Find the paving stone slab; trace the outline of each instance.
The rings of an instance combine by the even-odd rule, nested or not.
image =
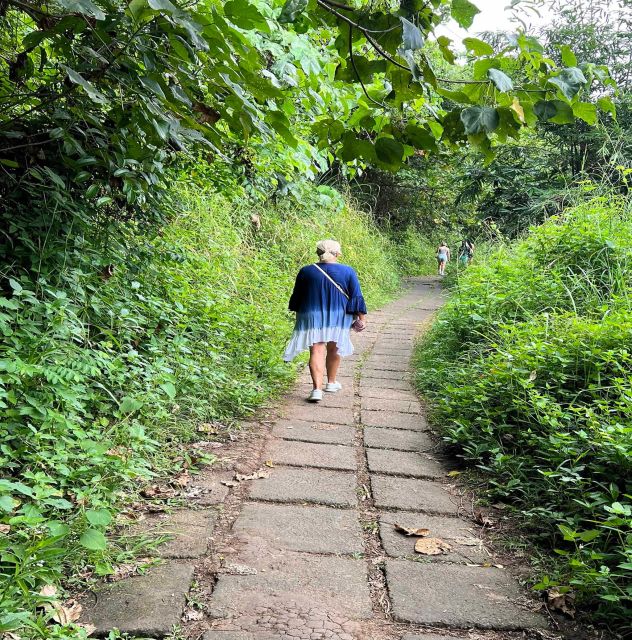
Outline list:
[[[437,444],[428,432],[393,429],[387,429],[376,427],[364,427],[364,438],[365,446],[378,449],[388,449],[404,451],[426,452],[436,448]]]
[[[354,424],[355,421],[352,409],[329,407],[323,404],[317,403],[306,403],[303,405],[294,405],[287,408],[286,415],[286,419],[292,419],[327,423],[344,424]]]
[[[384,428],[410,430],[419,431],[428,430],[428,425],[425,419],[422,415],[411,414],[399,412],[362,410],[361,415],[361,423],[365,426],[371,426]]]
[[[517,583],[505,570],[494,568],[470,567],[463,565],[412,562],[399,560],[387,560],[386,567],[387,584],[392,603],[393,618],[397,621],[420,624],[450,626],[461,628],[475,627],[484,629],[509,630],[547,627],[543,617],[516,604],[525,600],[525,595]]]
[[[372,355],[377,356],[384,356],[386,357],[391,356],[406,357],[410,357],[411,350],[408,346],[399,348],[389,347],[385,348],[383,345],[379,344],[372,350]]]
[[[378,399],[395,400],[401,400],[411,402],[419,402],[418,398],[412,390],[408,389],[392,389],[379,387],[365,386],[361,385],[359,389],[359,395],[364,399],[374,398]]]
[[[362,378],[360,385],[360,391],[369,388],[388,389],[412,391],[412,386],[410,381],[406,380],[387,380],[375,378]]]
[[[373,357],[366,361],[365,366],[366,369],[374,369],[382,371],[401,372],[411,372],[413,369],[408,359],[396,360],[383,358],[379,357]]]
[[[353,507],[357,504],[355,474],[346,472],[295,468],[286,467],[273,469],[270,477],[253,481],[250,496],[254,499],[278,502],[302,502],[322,504],[343,507]]]
[[[418,414],[421,412],[421,406],[418,400],[393,399],[373,398],[369,397],[367,398],[362,398],[361,405],[362,410],[386,411]]]
[[[247,632],[235,631],[218,631],[210,630],[205,633],[202,640],[256,640],[253,634]],[[264,640],[268,640],[267,638]]]
[[[376,508],[413,510],[444,515],[458,515],[458,509],[450,494],[441,484],[425,480],[413,478],[404,478],[389,476],[371,475],[371,483]]]
[[[448,470],[441,462],[423,453],[382,449],[367,449],[367,457],[369,472],[387,475],[410,476],[408,477],[436,479],[446,477]]]
[[[490,555],[479,536],[480,527],[455,517],[435,516],[401,511],[381,513],[379,518],[380,536],[385,551],[389,556],[399,558],[409,557],[418,560],[422,557],[414,552],[414,544],[418,538],[406,536],[396,531],[394,524],[398,524],[405,527],[430,529],[430,536],[441,538],[450,544],[452,548],[447,554],[435,556],[423,557],[428,561],[440,561],[462,563],[483,563],[490,560]]]
[[[272,431],[272,436],[289,440],[322,443],[349,445],[353,444],[356,428],[355,426],[347,425],[318,423],[293,420],[294,421],[282,420],[275,424]]]
[[[276,505],[272,504],[245,504],[232,530],[239,536],[247,536],[251,538],[263,538],[272,547],[294,551],[349,555],[363,552],[363,537],[357,513],[353,511],[319,506]]]
[[[233,477],[233,472],[204,471],[198,476],[194,477],[192,485],[187,489],[188,499],[195,500],[195,504],[201,506],[209,506],[222,504],[229,493],[229,488],[221,482],[229,480]]]
[[[209,615],[218,618],[230,618],[264,609],[274,609],[278,611],[289,611],[299,609],[322,610],[328,613],[336,612],[358,619],[370,618],[372,612],[367,581],[365,561],[341,557],[306,555],[289,552],[277,558],[262,571],[248,575],[232,575],[220,574],[209,603]],[[302,630],[309,624],[309,619],[301,622]]]
[[[154,535],[170,535],[170,540],[159,545],[156,550],[157,554],[164,558],[177,559],[198,558],[206,553],[217,515],[215,511],[182,509],[169,514],[151,515],[147,519],[131,528],[131,534],[148,533]]]
[[[88,598],[82,603],[83,607],[81,622],[94,625],[96,629],[93,635],[104,636],[114,628],[134,636],[163,637],[171,633],[173,626],[179,624],[193,576],[194,568],[193,564],[182,564],[171,561],[153,568],[146,575],[136,576],[94,589],[97,598]]]
[[[381,380],[410,380],[410,374],[403,371],[391,371],[375,368],[369,368],[367,367],[362,369],[362,378],[373,378]]]
[[[428,634],[405,634],[401,640],[459,640],[460,637],[464,640],[468,638],[461,636],[458,637],[453,635],[447,636],[448,635]],[[231,638],[226,640],[232,640]]]
[[[271,459],[274,464],[353,471],[357,468],[354,448],[336,444],[325,444],[283,440],[271,440],[268,445],[264,454],[265,459]]]

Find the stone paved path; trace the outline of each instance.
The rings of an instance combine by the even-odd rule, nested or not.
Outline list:
[[[175,538],[164,547],[165,564],[148,575],[127,580],[101,590],[85,615],[102,634],[114,626],[135,634],[161,636],[179,621],[194,570],[200,583],[209,585],[195,597],[203,599],[204,619],[195,629],[195,638],[204,633],[204,640],[437,640],[441,638],[526,638],[522,631],[546,628],[546,623],[509,572],[496,564],[479,536],[477,525],[464,517],[464,496],[451,482],[450,463],[437,455],[437,439],[431,434],[410,382],[410,359],[415,337],[442,302],[435,279],[416,280],[400,299],[370,317],[370,329],[355,338],[357,354],[343,362],[340,379],[344,389],[316,406],[304,402],[311,385],[306,372],[288,397],[280,419],[270,426],[253,466],[270,470],[269,476],[241,483],[230,491],[211,476],[195,509],[180,512],[168,521]],[[415,540],[396,532],[394,523],[409,527],[425,527],[452,547],[446,555],[424,556],[414,553]],[[214,521],[224,518],[224,529],[213,534]],[[226,501],[219,513],[211,506]]]

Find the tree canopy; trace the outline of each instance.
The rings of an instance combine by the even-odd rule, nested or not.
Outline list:
[[[179,2],[168,0],[55,0],[51,2],[5,0],[0,11],[0,194],[19,206],[41,199],[55,200],[60,208],[73,208],[77,201],[108,213],[124,211],[132,217],[157,210],[166,167],[177,152],[199,147],[221,156],[231,144],[245,145],[255,141],[270,141],[286,152],[285,165],[312,176],[334,162],[398,170],[409,156],[470,142],[492,160],[495,144],[518,137],[520,130],[541,121],[570,122],[577,118],[594,125],[598,109],[615,115],[609,94],[615,88],[606,66],[579,58],[564,44],[556,61],[536,39],[521,32],[494,46],[472,36],[464,40],[473,76],[458,80],[437,70],[457,64],[455,43],[433,32],[448,10],[459,25],[468,28],[478,10],[469,0],[412,0],[346,4],[332,0],[246,0]]]

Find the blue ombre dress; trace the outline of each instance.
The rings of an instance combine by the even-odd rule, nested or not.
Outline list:
[[[350,340],[350,330],[354,314],[366,314],[366,306],[357,276],[353,268],[346,265],[335,263],[318,263],[319,267],[325,271],[348,294],[349,300],[313,264],[304,267],[299,271],[289,303],[289,309],[297,313],[295,328],[284,355],[284,360],[289,361],[315,343],[324,342],[336,342],[340,356],[347,356],[353,354],[353,346]]]

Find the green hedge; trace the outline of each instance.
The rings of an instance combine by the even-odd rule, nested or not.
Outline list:
[[[299,201],[287,199],[274,206],[257,206],[229,200],[190,185],[173,194],[180,204],[175,218],[152,234],[132,223],[119,222],[103,228],[88,216],[63,223],[46,220],[46,235],[41,220],[29,213],[11,223],[11,255],[4,255],[1,276],[5,291],[0,300],[0,520],[0,632],[35,625],[46,636],[49,614],[35,609],[46,599],[38,594],[42,585],[61,582],[63,575],[85,569],[105,576],[132,552],[105,539],[119,506],[132,498],[141,481],[163,471],[175,472],[189,457],[183,444],[196,438],[199,422],[219,421],[229,424],[287,386],[296,369],[280,360],[293,323],[286,306],[298,267],[313,259],[316,240],[335,236],[343,244],[344,260],[357,268],[370,308],[376,308],[397,290],[399,279],[387,240],[379,234],[365,215],[349,208],[335,190],[305,186]],[[258,230],[250,217],[257,213],[262,224]]]
[[[564,560],[558,573],[542,577],[537,589],[557,585],[576,591],[586,606],[596,606],[601,615],[629,624],[632,600],[632,222],[628,203],[599,199],[578,207],[532,231],[525,240],[498,250],[454,281],[452,295],[416,356],[418,386],[432,399],[434,418],[447,441],[457,446],[463,457],[487,474],[491,497],[508,502],[530,519],[541,541]]]

